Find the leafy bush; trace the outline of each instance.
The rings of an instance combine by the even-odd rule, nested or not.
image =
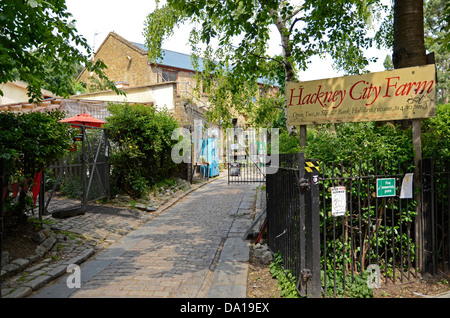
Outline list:
[[[378,125],[373,122],[363,122],[361,123],[345,123],[334,125],[322,125],[308,131],[305,153],[310,158],[315,158],[325,162],[363,162],[369,160],[394,159],[403,162],[411,160],[414,156],[412,144],[411,129],[404,130],[391,124]]]
[[[423,145],[423,157],[426,158],[432,157],[437,159],[441,157],[446,158],[450,158],[450,104],[445,104],[436,106],[436,117],[431,118],[422,121],[422,127],[423,135],[422,139]]]
[[[328,270],[326,276],[326,282],[327,280],[326,289],[326,297],[335,297],[342,298],[340,297],[359,298],[373,298],[373,293],[372,288],[367,286],[368,273],[364,272],[362,276],[358,275],[354,275],[353,277],[348,275],[344,276],[342,270]],[[321,273],[322,286],[325,286],[325,274],[323,270]]]
[[[270,271],[272,278],[276,278],[278,281],[277,286],[280,291],[280,296],[283,298],[299,298],[300,296],[297,290],[296,285],[296,277],[294,277],[290,271],[284,270],[282,266],[283,262],[282,258],[280,253],[275,253],[274,258],[270,266]]]
[[[26,219],[24,212],[28,205],[27,194],[27,187],[31,187],[34,175],[53,162],[65,156],[72,144],[76,133],[68,124],[57,122],[65,117],[64,113],[58,111],[43,112],[36,112],[22,113],[0,112],[0,158],[4,159],[5,167],[5,177],[9,184],[18,184],[21,190],[17,201],[13,204],[5,206],[5,215],[8,223],[10,220],[11,226],[17,225]]]
[[[176,141],[171,140],[171,135],[174,129],[179,127],[176,121],[166,110],[158,111],[153,107],[142,105],[133,105],[116,103],[109,105],[108,109],[111,115],[104,126],[113,143],[111,159],[112,167],[112,177],[118,192],[125,192],[134,197],[141,197],[149,188],[153,184],[167,177],[176,166],[171,159],[171,150]]]

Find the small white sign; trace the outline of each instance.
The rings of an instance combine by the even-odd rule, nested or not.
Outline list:
[[[413,198],[413,173],[406,173],[404,177],[402,183],[400,195],[401,200],[402,199],[408,199]]]
[[[238,150],[238,144],[231,144],[231,150]]]
[[[333,217],[345,215],[346,211],[346,188],[342,186],[338,187],[335,187],[331,188],[332,200],[332,215]]]

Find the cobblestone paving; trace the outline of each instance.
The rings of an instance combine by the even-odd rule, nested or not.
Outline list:
[[[147,225],[155,222],[156,226],[143,226],[140,240],[85,284],[82,289],[74,293],[73,297],[182,297],[205,297],[212,282],[214,269],[217,264],[220,250],[231,229],[234,219],[233,212],[237,210],[247,191],[255,186],[226,186],[226,179],[221,179],[190,194]]]
[[[232,293],[239,287],[241,295],[246,283],[246,268],[242,263],[233,265],[228,262],[219,265],[222,250],[228,251],[229,262],[235,259],[246,260],[238,248],[243,245],[236,244],[249,224],[254,209],[256,192],[255,185],[227,185],[227,179],[222,177],[198,188],[174,203],[169,202],[163,210],[156,213],[148,213],[136,210],[101,206],[97,206],[86,214],[56,221],[52,228],[78,234],[84,238],[83,243],[73,250],[72,258],[59,261],[57,277],[64,276],[49,284],[50,278],[31,286],[20,286],[16,277],[15,291],[10,297],[172,297],[221,297],[221,287],[227,287]],[[85,257],[96,254],[85,262],[74,262],[80,264],[82,285],[79,289],[68,290],[65,272],[68,262],[76,260],[73,253]],[[52,269],[42,266],[40,274],[47,277]],[[215,271],[218,265],[227,271]]]
[[[2,297],[11,298],[20,298],[28,296],[46,284],[66,273],[67,267],[71,264],[79,264],[97,252],[117,241],[124,235],[140,226],[155,216],[151,214],[132,209],[108,207],[97,205],[89,206],[87,213],[69,218],[63,219],[52,218],[51,215],[43,217],[53,231],[59,234],[53,234],[53,246],[47,254],[49,257],[34,263],[22,270],[14,276],[6,278],[2,285]],[[55,205],[69,205],[73,203],[61,201]]]

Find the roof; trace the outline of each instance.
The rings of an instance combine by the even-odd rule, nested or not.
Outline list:
[[[60,109],[63,99],[57,98],[45,98],[42,102],[38,103],[34,103],[24,102],[15,103],[0,105],[0,111],[10,111],[19,113],[30,112],[41,112],[47,110]]]
[[[163,55],[161,59],[157,64],[176,68],[183,69],[192,71],[196,71],[203,72],[203,59],[199,57],[199,69],[197,70],[193,67],[191,57],[190,55],[169,50],[165,49],[161,49]],[[275,85],[280,86],[274,83],[266,78],[259,78],[258,83],[262,84]],[[143,44],[135,42],[129,42],[134,45],[143,51],[148,52],[147,47]]]
[[[158,66],[159,65],[185,70],[196,72],[203,72],[203,59],[199,57],[198,64],[198,69],[195,69],[192,64],[191,55],[173,51],[165,49],[161,49],[162,53],[162,56],[158,62]],[[103,42],[97,50],[97,53],[111,35],[113,37],[132,48],[141,54],[147,54],[148,50],[145,44],[134,42],[129,41],[114,32],[110,32]],[[280,86],[266,79],[260,78],[257,82],[261,84],[266,84]],[[79,79],[83,72],[78,77]]]
[[[12,81],[4,83],[4,85],[12,85],[27,91],[28,87],[28,83],[25,82],[20,80],[14,80],[16,81]],[[41,88],[42,97],[45,98],[54,98],[59,97],[46,89]]]
[[[196,70],[192,64],[191,56],[187,54],[177,52],[165,49],[161,49],[162,53],[162,58],[158,62],[158,64],[186,70],[195,71],[202,71],[203,69],[202,67],[203,63],[201,58],[199,58],[199,68],[200,69]],[[133,42],[129,42],[136,46],[143,51],[148,52],[147,48],[144,44]]]
[[[64,111],[66,115],[66,118],[85,112],[89,113],[95,117],[104,120],[109,114],[106,107],[108,102],[102,101],[77,100],[58,98],[48,98],[39,103],[16,103],[0,105],[0,112],[7,111],[15,113],[40,112],[56,110]]]

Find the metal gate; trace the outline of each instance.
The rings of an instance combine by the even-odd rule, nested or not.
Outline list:
[[[266,164],[252,162],[249,160],[244,160],[239,162],[228,163],[228,184],[253,183],[262,183],[266,182]]]
[[[302,296],[321,297],[320,256],[320,247],[318,179],[318,168],[316,160],[305,160],[303,153],[297,154],[281,154],[279,160],[280,166],[275,174],[267,174],[266,190],[267,210],[267,244],[274,253],[280,253],[283,260],[283,267],[291,272],[296,278],[297,289]]]
[[[241,127],[234,127],[236,128],[230,131],[227,130],[227,154],[228,184],[257,183],[264,183],[266,180],[266,171],[268,167],[268,157],[266,156],[267,136],[261,132],[257,133],[255,128],[250,128],[244,131]]]
[[[110,166],[108,161],[110,144],[104,129],[102,128],[71,124],[79,128],[79,133],[74,141],[72,148],[68,155],[62,160],[51,165],[46,170],[47,176],[43,176],[41,180],[50,180],[51,188],[45,190],[45,182],[42,182],[40,191],[42,199],[39,212],[42,215],[76,209],[84,206],[91,202],[104,198],[109,198],[110,191],[109,186]]]

